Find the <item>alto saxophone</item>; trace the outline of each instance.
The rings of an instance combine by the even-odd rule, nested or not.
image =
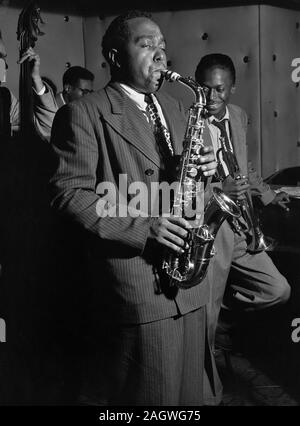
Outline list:
[[[236,219],[232,221],[233,228],[239,232],[244,232],[248,236],[247,249],[250,253],[257,253],[262,251],[271,250],[273,243],[272,241],[265,237],[260,228],[258,216],[256,214],[254,210],[250,193],[246,191],[243,198],[236,202],[240,209],[243,218],[246,224],[246,229],[243,231],[242,227],[238,223]],[[223,160],[227,167],[230,176],[237,180],[243,178],[234,152],[232,146],[228,146],[224,137],[220,137],[221,147],[217,152],[218,166],[218,173],[221,181],[225,179],[224,169],[221,164],[219,155],[222,151]]]
[[[167,251],[162,264],[162,268],[168,276],[170,284],[185,289],[199,284],[206,275],[210,259],[215,255],[214,244],[214,239],[223,221],[229,217],[240,217],[240,210],[237,206],[224,192],[217,188],[213,188],[213,194],[204,209],[204,184],[198,176],[199,157],[204,146],[203,139],[203,134],[206,99],[203,88],[190,77],[185,78],[173,71],[164,71],[162,74],[167,81],[177,81],[192,90],[195,96],[195,101],[189,109],[188,120],[183,143],[183,149],[177,174],[177,184],[171,214],[191,220],[191,216],[187,214],[191,212],[199,199],[200,194],[200,211],[192,222],[193,226],[189,229],[185,247],[182,254]]]

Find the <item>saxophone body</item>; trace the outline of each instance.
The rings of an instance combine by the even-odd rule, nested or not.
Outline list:
[[[163,260],[162,268],[169,278],[170,284],[185,289],[199,284],[206,275],[210,259],[215,255],[214,240],[221,225],[227,217],[240,217],[240,211],[236,204],[218,188],[214,188],[212,196],[204,209],[204,183],[199,176],[198,168],[201,151],[204,146],[202,134],[203,135],[205,108],[206,101],[203,88],[191,78],[185,78],[175,72],[165,70],[164,77],[167,81],[178,81],[192,90],[195,96],[195,101],[189,109],[188,120],[184,138],[183,149],[178,170],[177,180],[178,184],[173,203],[172,214],[191,220],[192,227],[188,232],[184,252],[180,254],[167,251]],[[194,217],[193,214],[198,200],[200,208]]]
[[[244,198],[236,202],[240,209],[242,218],[243,218],[246,224],[246,229],[244,232],[248,235],[247,250],[251,253],[257,253],[262,251],[271,250],[273,242],[269,241],[264,235],[260,227],[259,220],[254,210],[250,193],[248,191],[244,194]],[[227,147],[223,137],[221,137],[221,142],[223,159],[228,169],[229,175],[236,180],[243,178],[235,155],[231,147]],[[239,225],[237,219],[232,221],[233,226],[238,232],[242,232],[242,228]],[[221,180],[225,177],[219,172]]]

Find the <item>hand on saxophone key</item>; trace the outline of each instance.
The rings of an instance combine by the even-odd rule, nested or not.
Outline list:
[[[167,247],[172,250],[178,253],[183,253],[186,246],[186,239],[188,235],[188,231],[191,227],[188,221],[180,217],[170,216],[172,217],[158,217],[153,220],[150,228],[149,239],[154,239],[160,244]]]
[[[211,146],[206,146],[201,149],[200,155],[198,161],[199,166],[197,167],[200,169],[204,176],[213,176],[215,173],[217,168],[217,164],[215,156],[213,147]]]
[[[234,201],[243,199],[246,192],[250,187],[249,183],[248,182],[248,178],[244,176],[242,176],[238,179],[234,179],[230,176],[227,176],[225,180],[223,182],[223,191]]]

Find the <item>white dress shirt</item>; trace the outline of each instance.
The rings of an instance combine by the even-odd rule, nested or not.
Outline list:
[[[137,106],[143,113],[149,123],[149,118],[146,112],[147,103],[145,101],[145,94],[138,92],[132,88],[127,85],[120,83],[120,85],[123,90],[129,97]],[[153,101],[157,108],[162,124],[168,129],[161,107],[155,95],[151,94],[149,95],[152,97]]]

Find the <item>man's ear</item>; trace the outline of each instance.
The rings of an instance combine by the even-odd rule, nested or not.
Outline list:
[[[109,52],[109,57],[110,63],[116,67],[120,68],[120,61],[119,54],[118,50],[113,48]]]
[[[230,94],[234,94],[236,89],[235,85],[234,84],[231,88],[230,92],[232,93]]]

